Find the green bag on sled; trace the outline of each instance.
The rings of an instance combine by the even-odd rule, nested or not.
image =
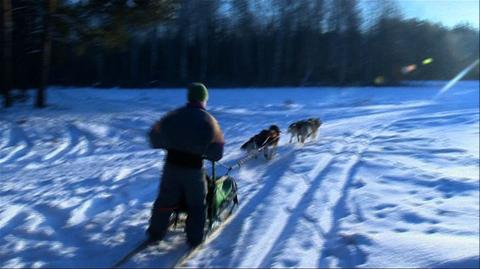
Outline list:
[[[221,222],[232,213],[233,209],[238,205],[237,190],[236,182],[233,177],[226,175],[219,177],[214,180],[207,175],[208,189],[206,200],[207,206],[206,205],[208,223],[207,224],[207,230],[211,230],[215,223],[219,223]],[[183,224],[187,213],[184,205],[180,205],[171,218],[171,224],[175,229],[179,223]]]
[[[218,178],[214,181],[209,179],[209,188],[207,198],[208,218],[211,226],[214,221],[221,220],[221,215],[225,209],[231,206],[233,210],[233,207],[238,204],[237,191],[237,186],[235,180],[230,176],[226,175]]]

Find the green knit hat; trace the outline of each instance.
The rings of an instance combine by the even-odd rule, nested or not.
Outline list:
[[[188,85],[187,90],[188,88],[188,93],[187,95],[188,101],[196,101],[200,102],[208,100],[208,91],[204,84],[200,83],[192,83]]]

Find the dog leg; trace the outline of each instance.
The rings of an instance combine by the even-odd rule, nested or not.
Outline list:
[[[256,145],[256,143],[253,147],[251,153],[252,151],[254,155],[254,159],[257,159],[258,155],[258,149]]]
[[[272,147],[270,159],[273,159],[274,155],[275,157],[277,145],[276,144]]]

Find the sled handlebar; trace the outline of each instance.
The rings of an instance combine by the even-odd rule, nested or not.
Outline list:
[[[215,180],[215,175],[216,177],[215,172],[215,161],[211,161],[212,165],[212,179]]]

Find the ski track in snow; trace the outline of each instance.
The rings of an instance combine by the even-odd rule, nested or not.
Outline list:
[[[302,265],[307,267],[328,266],[324,264],[315,264],[311,256],[297,253],[296,257],[308,257],[309,259],[301,263],[286,259],[283,253],[304,248],[288,247],[283,246],[292,238],[297,241],[294,234],[295,228],[302,219],[307,218],[305,210],[312,201],[314,194],[322,191],[322,180],[329,174],[343,175],[337,178],[337,193],[330,192],[328,196],[336,196],[337,201],[333,207],[319,211],[334,213],[333,216],[319,216],[331,218],[329,227],[326,228],[327,232],[321,232],[324,242],[324,250],[320,258],[332,255],[331,248],[340,245],[336,242],[339,230],[339,222],[346,210],[345,200],[348,194],[348,189],[352,187],[352,182],[356,167],[360,162],[362,153],[368,148],[369,142],[374,138],[364,134],[372,130],[363,130],[349,136],[344,136],[341,141],[325,141],[319,146],[312,144],[296,149],[293,156],[287,156],[291,153],[280,152],[281,156],[286,158],[286,163],[274,164],[269,166],[270,171],[267,178],[262,180],[264,184],[254,197],[248,200],[246,205],[242,206],[235,218],[239,223],[232,222],[228,225],[237,228],[245,228],[239,231],[224,229],[224,236],[218,240],[222,242],[214,253],[218,253],[218,257],[207,256],[206,261],[215,263],[206,263],[192,264],[196,266],[219,266],[229,260],[228,267],[270,267],[274,266],[289,267]],[[338,257],[343,260],[360,259],[359,264],[349,264],[343,265],[350,267],[361,264],[362,257],[350,257]],[[330,143],[334,144],[333,149],[322,154],[323,149],[315,149],[324,147]],[[338,171],[332,168],[337,163],[341,163],[345,171]],[[226,240],[234,249],[230,250],[223,244]],[[317,157],[322,157],[314,161],[306,162],[305,159],[313,159]],[[276,262],[275,257],[282,257],[282,261]],[[230,234],[239,239],[228,238]],[[389,113],[398,118],[398,113]],[[319,226],[320,232],[326,229]],[[297,162],[295,155],[300,155]],[[311,168],[304,163],[312,164]],[[231,258],[228,253],[233,253]],[[279,208],[284,209],[279,212]]]
[[[270,161],[260,158],[251,160],[232,173],[239,185],[239,207],[219,232],[186,262],[186,266],[199,267],[439,267],[478,266],[479,169],[478,134],[479,122],[478,105],[446,105],[414,96],[393,103],[386,92],[350,89],[346,91],[299,91],[294,98],[285,91],[275,91],[279,98],[271,100],[272,104],[238,103],[237,92],[212,92],[219,96],[211,110],[221,123],[227,142],[223,163],[232,164],[243,155],[238,147],[254,133],[275,123],[284,131],[276,157]],[[109,267],[143,238],[162,167],[163,152],[149,149],[146,136],[149,126],[166,111],[181,103],[183,95],[173,91],[119,91],[116,95],[107,91],[54,89],[51,96],[56,105],[41,112],[20,107],[10,111],[0,111],[0,165],[1,169],[0,200],[0,267]],[[162,253],[155,247],[131,260],[126,267],[171,267],[176,246],[184,249],[184,234],[175,232],[163,243]],[[291,122],[312,116],[320,117],[324,123],[320,128],[318,139],[302,145],[289,144],[286,129]],[[298,105],[282,105],[287,99],[293,99]],[[270,92],[251,92],[258,96],[271,96]],[[471,85],[466,83],[463,89],[471,95]]]

